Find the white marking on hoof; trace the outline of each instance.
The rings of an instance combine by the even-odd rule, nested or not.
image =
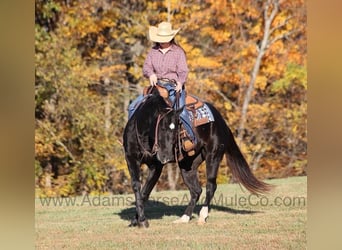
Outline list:
[[[188,223],[190,221],[190,217],[184,214],[183,216],[178,219],[172,222],[175,223]]]
[[[205,224],[208,217],[208,208],[207,206],[203,206],[201,210],[200,211],[199,215],[198,224]]]

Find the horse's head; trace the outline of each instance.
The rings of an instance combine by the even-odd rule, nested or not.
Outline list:
[[[156,151],[157,157],[160,162],[164,164],[171,161],[175,160],[175,146],[177,145],[177,141],[179,133],[179,116],[183,109],[183,108],[176,110],[170,109],[166,109],[163,114],[159,115],[159,123],[157,127],[157,145],[154,145],[158,147]]]

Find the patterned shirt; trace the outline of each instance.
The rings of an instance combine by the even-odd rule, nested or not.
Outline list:
[[[185,54],[182,48],[176,45],[172,44],[169,50],[164,54],[162,52],[159,47],[153,47],[149,52],[145,60],[143,68],[143,74],[145,77],[149,77],[153,74],[156,74],[158,79],[162,78],[166,78],[178,81],[184,84],[186,81],[188,73],[188,68]]]

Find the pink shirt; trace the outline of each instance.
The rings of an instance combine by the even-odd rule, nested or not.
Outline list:
[[[188,73],[188,68],[185,54],[182,48],[173,44],[172,44],[169,50],[164,54],[160,50],[158,47],[153,47],[149,52],[145,60],[143,67],[143,74],[145,77],[149,77],[153,74],[156,74],[158,79],[161,78],[166,78],[175,80],[181,82],[183,85],[186,81]]]

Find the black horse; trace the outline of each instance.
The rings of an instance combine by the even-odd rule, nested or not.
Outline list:
[[[191,156],[184,154],[184,158],[178,162],[178,154],[180,150],[179,141],[179,132],[180,122],[179,115],[183,109],[176,110],[172,109],[168,105],[155,89],[143,101],[126,125],[123,137],[124,143],[125,156],[130,174],[136,202],[136,216],[132,220],[130,226],[148,227],[149,225],[144,213],[144,202],[147,201],[152,190],[160,176],[164,165],[169,162],[177,162],[181,170],[181,174],[184,181],[190,191],[191,199],[182,217],[174,222],[188,222],[190,219],[196,204],[200,197],[202,191],[197,174],[197,169],[202,162],[206,160],[206,173],[207,177],[206,192],[206,198],[203,206],[200,212],[199,222],[204,223],[208,215],[208,209],[217,187],[216,181],[219,165],[225,153],[227,162],[234,178],[253,194],[267,193],[271,188],[271,185],[258,180],[253,174],[235,141],[231,131],[218,111],[211,104],[206,103],[212,112],[214,117],[215,121],[197,127],[195,131],[198,141],[195,150],[195,155]],[[143,162],[149,167],[149,173],[145,184],[141,189],[140,169]]]

